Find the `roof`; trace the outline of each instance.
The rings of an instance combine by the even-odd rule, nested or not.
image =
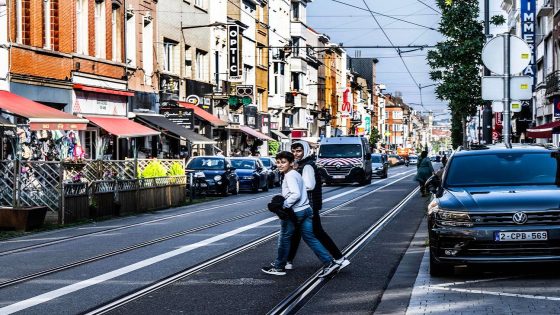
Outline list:
[[[362,144],[363,142],[362,137],[356,137],[349,136],[345,137],[330,137],[321,139],[320,143],[321,145],[330,144]]]
[[[150,125],[155,127],[164,133],[171,133],[187,140],[193,144],[216,144],[217,142],[204,136],[197,133],[191,130],[181,126],[173,122],[162,115],[136,114],[136,117]]]
[[[140,137],[149,136],[159,135],[160,132],[149,128],[124,117],[104,116],[87,116],[88,119],[94,124],[105,130],[110,133],[120,138]]]
[[[179,101],[178,104],[183,107],[194,110],[194,114],[200,119],[206,120],[208,122],[215,127],[223,127],[228,125],[228,123],[222,120],[216,116],[193,104],[187,102],[183,102]]]
[[[73,115],[33,101],[24,97],[5,91],[0,91],[0,111],[29,119],[30,130],[86,130],[88,121]]]
[[[275,140],[270,137],[258,131],[246,126],[240,126],[240,130],[245,133],[256,138],[263,140]]]
[[[460,156],[463,155],[480,155],[501,153],[522,152],[530,152],[534,153],[543,152],[548,152],[552,151],[552,148],[540,145],[530,144],[521,144],[513,143],[511,148],[508,148],[502,143],[491,145],[483,145],[471,147],[470,149],[463,149],[455,151],[454,155]]]

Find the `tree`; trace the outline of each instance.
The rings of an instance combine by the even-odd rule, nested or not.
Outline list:
[[[481,97],[480,68],[482,64],[481,59],[481,54],[484,43],[483,24],[477,20],[479,15],[479,0],[471,0],[451,1],[447,0],[435,0],[442,13],[439,30],[446,39],[436,45],[436,49],[429,51],[427,57],[428,63],[432,69],[430,73],[430,78],[439,83],[435,91],[439,99],[449,101],[449,107],[452,117],[452,142],[454,147],[461,144],[465,145],[466,137],[465,125],[467,117],[474,115],[477,107],[483,104]]]
[[[369,139],[369,143],[371,148],[375,148],[377,143],[381,138],[381,136],[379,133],[378,129],[374,126],[371,129],[370,137]]]

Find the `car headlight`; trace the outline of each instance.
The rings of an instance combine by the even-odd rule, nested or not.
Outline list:
[[[244,176],[243,179],[251,180],[254,179],[254,176]]]
[[[464,212],[456,211],[445,210],[440,208],[437,202],[432,202],[429,207],[429,211],[433,214],[438,225],[444,226],[455,227],[473,227],[473,223],[468,213]]]
[[[221,175],[218,175],[214,176],[214,178],[215,181],[219,181],[223,178],[222,177]]]
[[[202,172],[196,172],[194,175],[195,178],[205,178],[205,174]]]
[[[352,165],[355,167],[361,167],[364,165],[361,163],[356,163]]]
[[[316,163],[316,166],[318,167],[322,167],[325,166],[321,163]]]
[[[375,170],[381,170],[384,168],[382,167],[376,167]]]

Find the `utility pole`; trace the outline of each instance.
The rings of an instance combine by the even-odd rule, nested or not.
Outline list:
[[[485,101],[483,106],[482,117],[482,132],[483,138],[482,140],[486,143],[492,143],[492,113],[491,102]],[[484,29],[486,40],[487,41],[491,38],[489,29],[490,25],[490,15],[489,0],[484,0]],[[490,72],[488,68],[484,66],[484,76],[489,76]]]

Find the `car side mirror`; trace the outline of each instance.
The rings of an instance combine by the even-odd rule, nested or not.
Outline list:
[[[234,171],[237,169],[231,166],[228,166],[226,169],[226,170],[230,171]]]
[[[365,160],[371,160],[371,153],[366,153],[365,156]]]
[[[438,175],[433,175],[426,181],[425,186],[429,192],[430,191],[433,195],[434,193],[437,197],[441,197],[442,189],[441,184],[441,180]]]

